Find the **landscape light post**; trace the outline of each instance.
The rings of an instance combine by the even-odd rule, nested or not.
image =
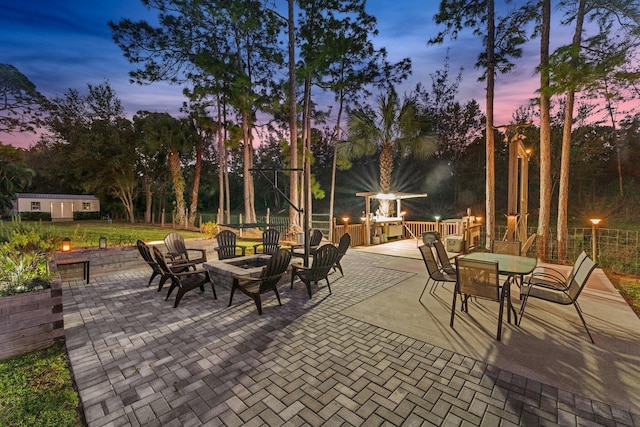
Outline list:
[[[592,224],[592,253],[593,259],[597,264],[597,228],[598,224],[602,221],[598,218],[594,218],[589,220]]]

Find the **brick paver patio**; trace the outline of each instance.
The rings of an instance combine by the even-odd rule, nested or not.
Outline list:
[[[285,277],[280,287],[283,306],[278,306],[274,294],[263,296],[264,315],[259,316],[252,300],[241,294],[235,295],[233,306],[228,308],[229,289],[217,285],[218,300],[214,300],[210,289],[188,292],[177,309],[152,287],[146,288],[150,270],[132,270],[106,276],[92,277],[89,286],[79,281],[64,284],[66,344],[89,426],[118,425],[230,426],[251,425],[312,425],[416,425],[528,425],[621,425],[640,426],[640,415],[546,385],[444,349],[347,316],[342,311],[411,277],[415,274],[376,266],[376,259],[382,255],[351,252],[343,260],[345,277],[332,274],[332,296],[324,285],[315,290],[311,300],[299,281],[291,291]]]

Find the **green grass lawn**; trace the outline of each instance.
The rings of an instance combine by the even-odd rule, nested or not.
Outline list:
[[[83,221],[51,222],[19,221],[18,223],[7,221],[0,223],[2,228],[8,228],[23,225],[34,225],[44,232],[56,236],[61,239],[66,237],[70,238],[74,248],[82,248],[97,247],[101,236],[105,236],[109,246],[117,245],[134,245],[138,239],[147,242],[161,240],[170,232],[175,231],[180,233],[186,238],[204,237],[199,231],[179,230],[170,228],[144,224],[131,224],[125,221],[114,221],[110,223],[103,221],[81,220]]]
[[[0,426],[83,426],[78,410],[79,398],[73,386],[70,372],[65,351],[60,344],[22,356],[0,361]]]

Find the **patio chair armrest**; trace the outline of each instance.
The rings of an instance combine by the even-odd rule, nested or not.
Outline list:
[[[234,275],[233,278],[234,281],[242,282],[246,283],[253,282],[258,282],[262,280],[262,278],[243,275]]]
[[[209,278],[209,274],[208,270],[204,269],[200,269],[198,270],[189,270],[181,272],[176,273],[172,273],[176,276],[179,277],[187,277],[198,274],[205,274]]]
[[[555,274],[550,274],[543,272],[538,272],[531,275],[527,280],[527,286],[536,286],[558,290],[562,290],[566,289],[566,279],[559,277]]]
[[[535,268],[531,275],[532,276],[536,276],[538,275],[550,277],[554,277],[556,280],[564,282],[566,279],[566,275],[560,270],[552,267],[546,266],[542,267],[540,266]]]
[[[305,267],[303,264],[299,263],[293,263],[291,264],[292,270],[308,270],[311,268],[309,267]]]
[[[201,254],[201,258],[205,258],[206,260],[206,249],[194,248],[187,248],[187,251],[198,252]]]
[[[178,260],[174,262],[171,262],[169,266],[171,270],[176,269],[184,269],[197,266],[196,265],[196,263],[183,260]]]

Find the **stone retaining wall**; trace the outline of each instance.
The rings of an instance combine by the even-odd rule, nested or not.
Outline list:
[[[77,249],[67,252],[57,252],[55,255],[55,260],[75,258],[87,258],[90,263],[90,277],[97,276],[123,270],[143,268],[149,268],[140,255],[136,245],[130,246],[116,247],[104,249],[93,248],[83,249]],[[200,249],[206,249],[207,260],[217,260],[217,254],[214,249],[215,244],[215,240],[203,238],[187,239],[186,244],[187,248]],[[83,279],[83,265],[71,265],[69,266],[64,266],[58,269],[61,276],[64,281]],[[162,252],[166,254],[166,248],[163,242],[152,242],[147,244],[159,247]]]

